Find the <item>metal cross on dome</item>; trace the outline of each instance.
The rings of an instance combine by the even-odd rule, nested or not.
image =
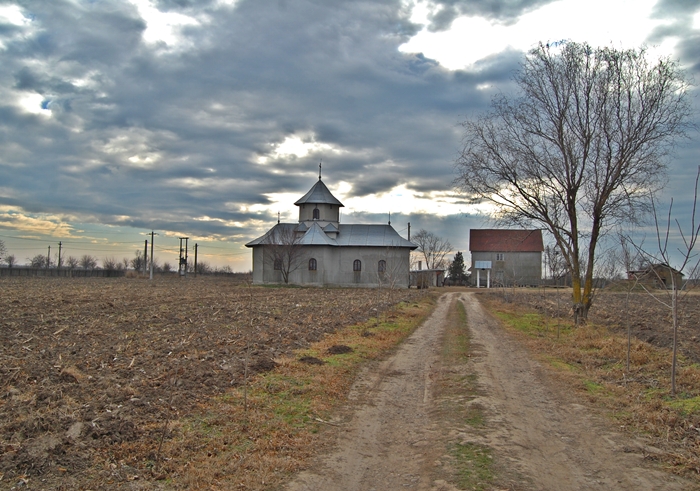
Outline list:
[[[321,176],[322,164],[322,160],[319,164],[319,180],[321,180]]]

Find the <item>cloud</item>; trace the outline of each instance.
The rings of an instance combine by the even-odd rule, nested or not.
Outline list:
[[[295,217],[294,202],[313,185],[322,159],[324,181],[358,209],[358,217],[379,219],[383,210],[419,216],[463,216],[463,206],[451,196],[453,162],[462,142],[459,122],[484,110],[495,92],[512,90],[511,75],[531,42],[530,37],[510,38],[520,25],[537,26],[535,13],[557,5],[546,2],[444,1],[412,4],[399,0],[363,2],[297,0],[292,2],[160,0],[80,2],[60,0],[19,2],[0,7],[0,170],[0,204],[34,217],[62,217],[67,225],[115,227],[121,232],[156,228],[165,236],[182,234],[240,245],[254,237],[276,220],[277,212]],[[468,15],[495,29],[485,37],[455,38],[451,48],[434,51],[415,43],[423,36],[454,35],[446,26],[459,27]],[[690,24],[676,43],[685,64],[698,66],[697,32]],[[20,223],[0,209],[0,223]],[[502,35],[505,44],[491,43],[493,34]],[[657,26],[672,25],[673,19],[657,20]],[[670,34],[659,29],[655,33],[662,41]],[[427,7],[419,23],[414,12]],[[428,205],[432,200],[440,204],[440,211]],[[681,9],[682,3],[673,3],[668,9]],[[548,33],[540,28],[536,40]]]
[[[518,18],[524,14],[556,0],[486,0],[482,1],[460,0],[426,0],[424,8],[428,11],[429,30],[435,32],[447,30],[452,27],[452,23],[459,17],[464,16],[484,18],[488,21],[508,25],[516,22]]]

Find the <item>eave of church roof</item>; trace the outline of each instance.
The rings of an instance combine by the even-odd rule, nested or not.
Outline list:
[[[339,246],[362,246],[416,249],[418,246],[400,236],[391,225],[385,225],[381,224],[375,225],[347,224],[340,224],[338,236],[336,240]]]
[[[337,227],[332,223],[329,223],[323,227],[321,228],[327,233],[336,233],[339,231]]]
[[[327,236],[323,230],[318,223],[313,223],[309,229],[304,235],[299,242],[299,244],[304,245],[320,245],[337,246],[336,241]]]
[[[340,201],[336,199],[321,180],[319,179],[315,184],[304,196],[294,203],[297,206],[304,204],[329,204],[336,205],[340,207],[345,207]]]
[[[328,236],[318,223],[313,223],[297,243],[301,245],[317,245],[338,246],[401,248],[417,249],[417,245],[403,238],[389,225],[374,225],[340,224],[339,233],[335,239]],[[289,233],[285,231],[298,230],[298,224],[290,223],[277,224],[264,235],[246,244],[247,248],[259,245],[272,245],[275,241],[276,229],[283,233]]]

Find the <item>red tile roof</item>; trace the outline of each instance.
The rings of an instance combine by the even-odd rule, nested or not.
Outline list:
[[[541,230],[520,230],[498,229],[470,229],[470,237],[469,250],[472,252],[542,252],[544,249]]]

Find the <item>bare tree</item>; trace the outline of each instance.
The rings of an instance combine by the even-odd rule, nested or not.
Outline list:
[[[97,258],[94,257],[88,254],[86,254],[80,257],[79,263],[80,267],[86,270],[91,269],[95,269],[97,266]]]
[[[452,251],[452,247],[449,241],[423,229],[411,237],[411,242],[418,245],[417,252],[423,256],[427,269],[441,269],[446,267],[446,255]]]
[[[6,257],[7,251],[6,246],[3,240],[0,239],[0,259],[2,259]]]
[[[73,256],[69,256],[66,260],[66,264],[70,269],[74,269],[78,267],[79,263],[79,260]]]
[[[544,252],[545,274],[545,280],[550,279],[554,285],[558,285],[561,278],[565,276],[567,269],[562,255],[556,246],[552,246],[546,245]]]
[[[166,273],[170,272],[172,269],[172,267],[170,263],[166,261],[165,261],[162,266],[162,271]]]
[[[648,274],[655,276],[656,283],[665,286],[665,298],[652,293],[643,281],[638,282],[654,299],[660,302],[669,309],[672,315],[673,341],[671,377],[671,392],[675,397],[676,391],[676,376],[678,341],[678,333],[680,326],[680,304],[687,285],[682,280],[682,272],[686,271],[689,277],[695,277],[700,269],[700,262],[695,251],[700,235],[700,222],[696,215],[698,203],[698,186],[700,182],[700,167],[699,165],[695,181],[693,207],[689,225],[685,230],[678,220],[672,218],[673,204],[673,198],[670,203],[667,217],[664,224],[659,219],[653,199],[654,212],[653,212],[656,229],[658,252],[654,254],[637,247],[638,252],[647,258],[649,265]],[[669,250],[672,231],[675,228],[682,245],[673,251]],[[675,257],[676,268],[671,266]]]
[[[688,85],[677,63],[666,58],[650,63],[644,50],[617,50],[613,48],[593,48],[586,44],[567,43],[560,47],[541,45],[530,52],[514,79],[522,94],[513,98],[503,95],[494,98],[491,112],[477,119],[464,122],[464,146],[456,163],[458,174],[456,183],[474,202],[488,202],[495,206],[494,218],[506,224],[543,228],[552,235],[572,276],[574,320],[584,322],[592,303],[593,277],[597,246],[601,237],[619,222],[635,223],[650,210],[648,194],[665,183],[665,159],[679,137],[685,136],[689,121]]]
[[[290,275],[302,265],[306,256],[304,247],[301,243],[302,233],[298,233],[294,224],[277,224],[270,232],[265,241],[265,250],[267,254],[267,258],[273,265],[274,269],[280,271],[285,284],[289,283]]]
[[[45,268],[47,267],[47,263],[49,260],[46,255],[40,254],[36,255],[30,259],[28,258],[29,263],[32,268]]]
[[[624,269],[623,273],[627,278],[626,282],[625,311],[625,325],[627,336],[626,369],[629,373],[631,362],[631,342],[632,338],[630,317],[629,313],[630,309],[630,297],[633,290],[637,287],[638,279],[635,275],[631,278],[627,275],[630,275],[634,269],[635,265],[639,263],[641,255],[631,242],[628,237],[621,233],[618,233],[618,240],[620,244],[620,249],[617,255],[617,259]]]
[[[108,271],[112,271],[120,269],[121,265],[121,263],[117,261],[114,257],[108,257],[103,259],[102,264],[103,269]]]
[[[197,264],[196,269],[197,269],[196,273],[199,274],[208,274],[213,272],[214,271],[210,264],[204,261],[198,261]],[[190,267],[189,268],[190,272],[195,272],[194,269],[194,263],[193,263],[188,266]]]
[[[132,268],[137,272],[143,270],[146,259],[142,250],[136,250],[135,253],[134,258],[131,259],[130,263]]]
[[[8,268],[11,268],[16,265],[16,257],[13,255],[8,255],[4,257],[4,262],[7,264]]]

